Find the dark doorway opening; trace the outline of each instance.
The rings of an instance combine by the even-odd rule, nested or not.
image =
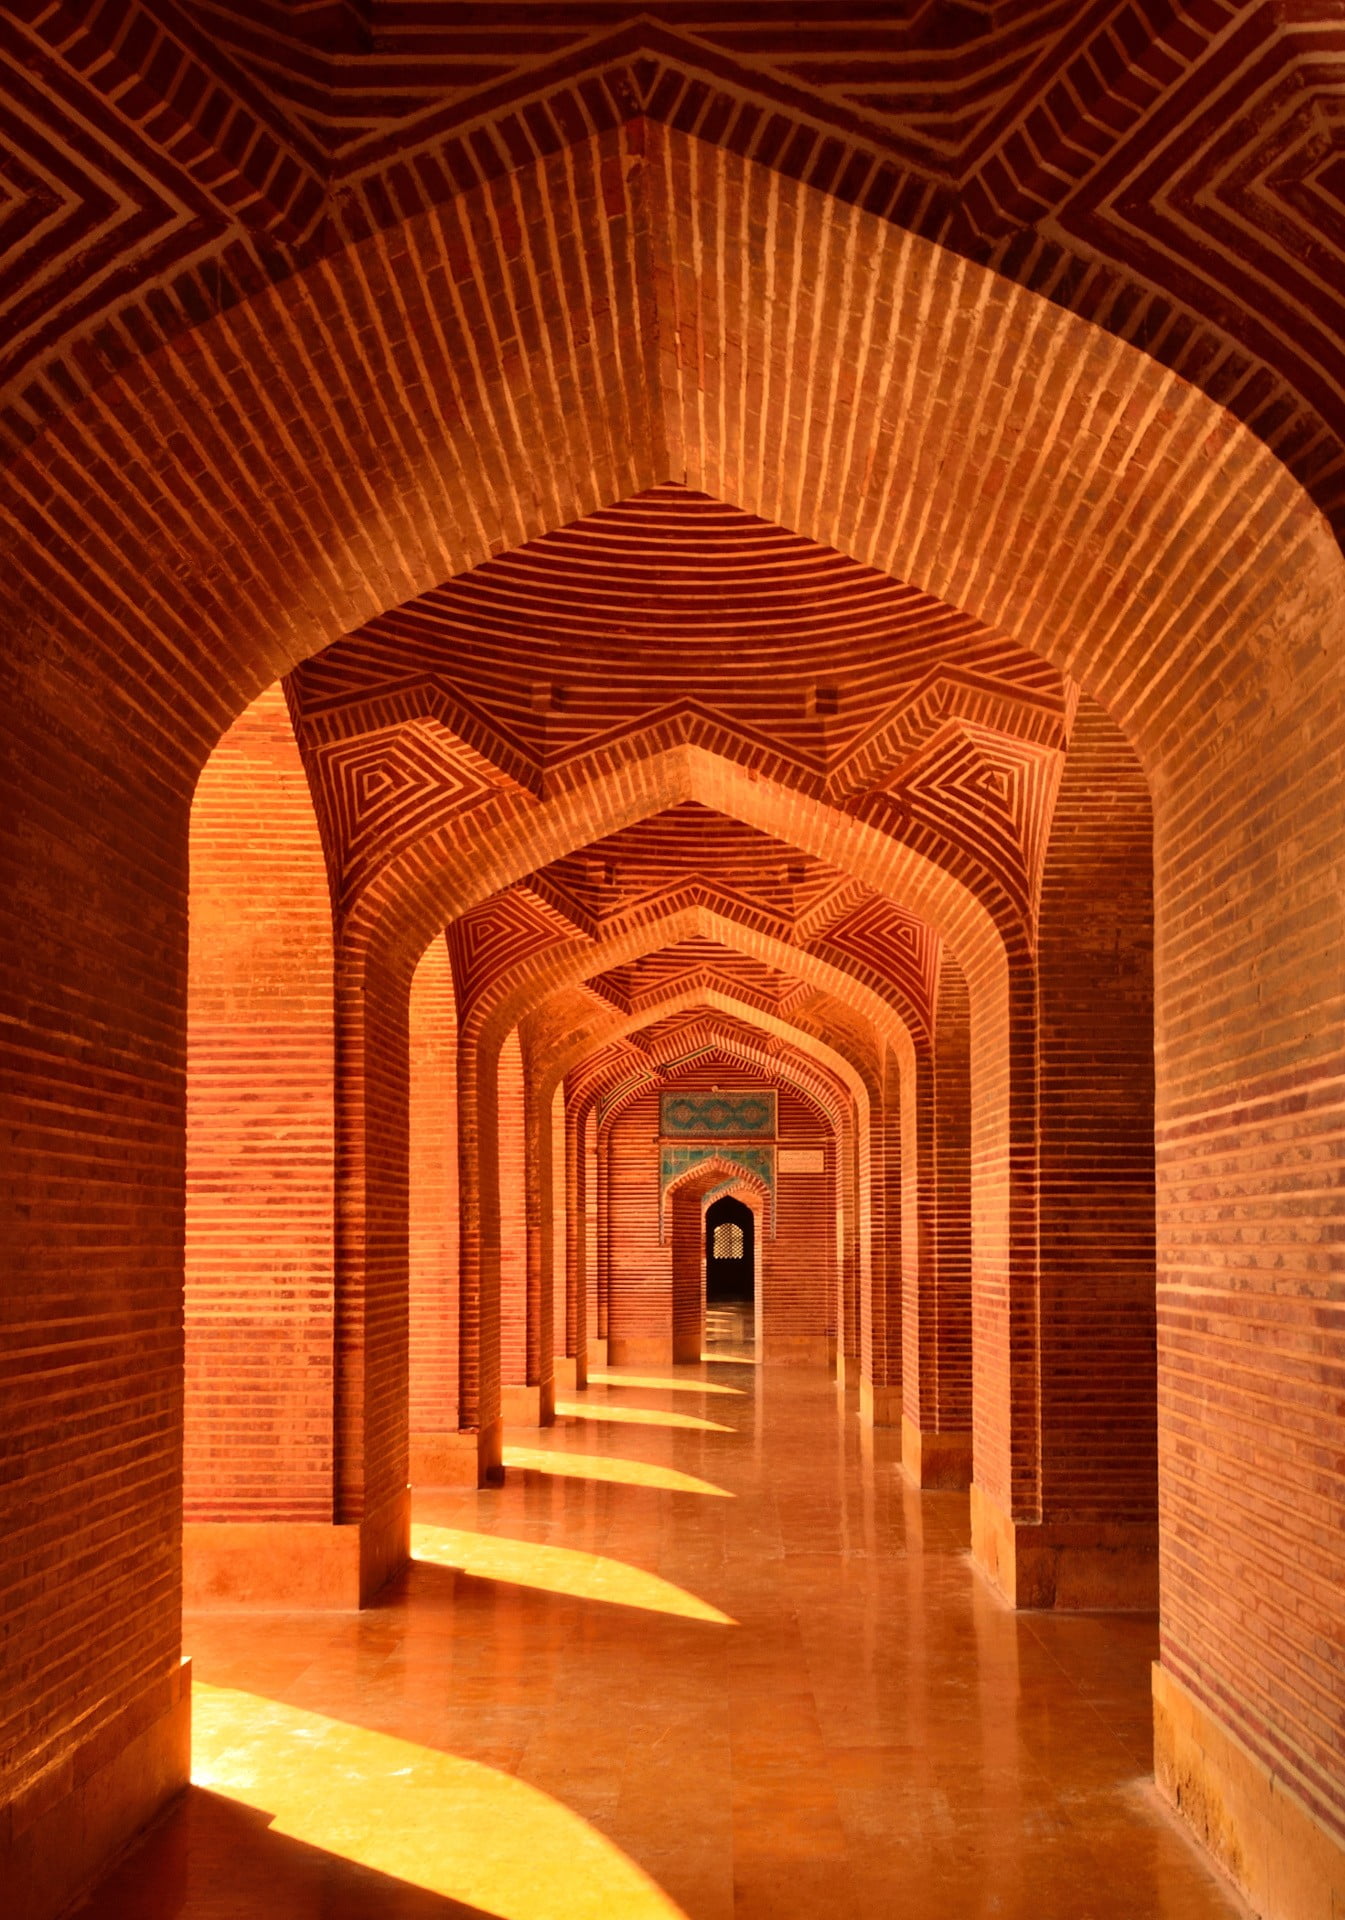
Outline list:
[[[712,1203],[705,1215],[706,1305],[752,1304],[754,1297],[755,1265],[755,1219],[751,1208],[736,1199],[725,1197]]]

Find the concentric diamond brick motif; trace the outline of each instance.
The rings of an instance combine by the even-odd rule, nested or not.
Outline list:
[[[465,1019],[482,993],[520,962],[565,939],[571,931],[563,918],[535,896],[519,889],[493,899],[454,922],[449,938],[460,1021]]]
[[[309,752],[308,765],[326,835],[329,862],[340,900],[350,897],[380,862],[423,833],[429,823],[460,817],[510,783],[467,744],[434,721],[412,720],[404,725],[346,739]]]

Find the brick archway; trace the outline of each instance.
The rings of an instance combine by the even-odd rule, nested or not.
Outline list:
[[[62,1436],[93,1429],[109,1393],[152,1404],[155,1445],[172,1451],[179,1366],[185,853],[190,785],[215,740],[253,694],[334,636],[503,545],[668,476],[684,478],[921,585],[1054,660],[1106,705],[1140,751],[1156,797],[1161,1254],[1170,1312],[1196,1315],[1197,1337],[1162,1349],[1173,1446],[1165,1492],[1168,1539],[1187,1529],[1208,1548],[1204,1569],[1173,1555],[1166,1566],[1164,1667],[1262,1756],[1294,1753],[1294,1780],[1315,1807],[1341,1812],[1326,1745],[1294,1705],[1314,1657],[1306,1614],[1277,1607],[1245,1687],[1232,1598],[1239,1581],[1266,1589],[1263,1544],[1238,1513],[1238,1449],[1213,1432],[1194,1466],[1178,1464],[1175,1437],[1205,1394],[1227,1342],[1266,1407],[1314,1370],[1337,1208],[1324,1142],[1338,1110],[1339,858],[1345,827],[1331,801],[1342,752],[1341,558],[1306,495],[1247,432],[1139,353],[1013,286],[817,193],[660,129],[629,154],[618,135],[526,172],[580,237],[570,259],[543,262],[548,320],[517,324],[506,234],[482,195],[423,217],[202,326],[75,406],[6,470],[4,586],[19,617],[4,716],[7,809],[39,827],[15,849],[4,998],[24,1042],[14,1191],[47,1199],[58,1160],[70,1195],[14,1240],[18,1282],[38,1328],[72,1287],[135,1304],[104,1371],[61,1382]],[[169,1692],[178,1644],[171,1553],[131,1529],[106,1575],[145,1593],[136,1671],[97,1672],[41,1707],[19,1763],[36,1774],[75,1728],[138,1724]],[[467,214],[488,302],[478,347],[444,351],[456,296],[424,316],[425,265]],[[686,275],[701,233],[739,234],[721,210],[766,207],[795,233],[811,282],[766,286],[742,242]],[[99,1595],[74,1577],[15,1633],[20,1659],[53,1637],[86,1638]],[[1233,1217],[1249,1207],[1292,1278],[1256,1338],[1245,1305],[1271,1285]],[[609,290],[601,397],[572,316],[594,308],[592,274]],[[143,1474],[118,1486],[116,1502],[172,1529],[148,1450]],[[111,1520],[110,1495],[89,1485],[69,1513],[72,1553]],[[1279,1494],[1320,1515],[1323,1497],[1307,1465],[1291,1462]],[[118,1182],[129,1166],[140,1181],[136,1245],[125,1245]],[[612,205],[583,195],[601,157],[639,161],[611,175]],[[68,1488],[60,1465],[32,1488],[35,1514]],[[795,352],[773,352],[775,316],[789,312]],[[420,319],[434,362],[408,379]],[[1312,1420],[1331,1418],[1327,1384],[1305,1391]],[[345,1230],[376,1228],[356,1194]],[[115,1181],[102,1148],[110,1129],[121,1143]],[[588,228],[584,206],[604,204],[602,239]],[[353,1519],[370,1489],[347,1487]],[[1299,1156],[1285,1175],[1285,1129]]]
[[[911,1039],[898,1014],[867,988],[830,965],[701,906],[676,910],[608,943],[583,942],[564,952],[546,952],[499,976],[494,989],[462,1016],[459,1089],[460,1112],[476,1114],[475,1124],[462,1129],[462,1322],[470,1331],[464,1344],[461,1394],[465,1425],[479,1430],[487,1454],[495,1446],[499,1308],[498,1288],[499,1192],[494,1109],[495,1056],[520,1017],[542,995],[610,966],[613,960],[664,947],[671,938],[698,932],[733,950],[764,957],[821,984],[883,1025],[882,1032],[903,1060],[911,1060]],[[477,1327],[479,1347],[469,1344]],[[550,1079],[539,1083],[545,1094]]]

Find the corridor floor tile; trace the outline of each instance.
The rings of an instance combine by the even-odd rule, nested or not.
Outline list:
[[[966,1497],[916,1493],[899,1476],[894,1435],[861,1430],[852,1400],[822,1374],[711,1363],[600,1385],[603,1407],[685,1413],[694,1382],[734,1384],[742,1398],[712,1397],[713,1427],[579,1418],[508,1436],[529,1462],[496,1491],[424,1493],[415,1500],[420,1558],[362,1615],[193,1615],[185,1632],[197,1687],[195,1785],[80,1910],[88,1920],[760,1920],[1235,1920],[1247,1911],[1165,1810],[1148,1780],[1149,1676],[1157,1629],[1148,1618],[1011,1614],[970,1565]]]

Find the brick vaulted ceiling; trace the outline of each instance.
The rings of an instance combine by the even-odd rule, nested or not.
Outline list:
[[[0,303],[0,433],[20,444],[123,362],[358,239],[598,130],[652,119],[755,159],[986,264],[1142,347],[1248,422],[1305,484],[1339,527],[1345,518],[1345,389],[1335,348],[1345,321],[1345,19],[1333,0],[869,0],[781,5],[778,0],[666,0],[662,3],[412,0],[13,0],[0,14],[0,246],[7,263]]]
[[[1029,934],[1076,694],[1053,667],[962,613],[837,553],[699,493],[664,485],[485,562],[335,643],[290,674],[288,696],[318,805],[335,899],[346,910],[394,859],[446,828],[469,843],[487,821],[519,820],[558,783],[679,740],[694,743],[898,838],[959,877],[1000,919]],[[782,948],[825,964],[881,998],[915,1038],[929,1034],[940,965],[939,940],[927,926],[850,874],[774,835],[688,800],[571,850],[460,917],[450,936],[463,1018],[542,958],[538,992],[565,978],[626,1015],[696,986],[778,1014],[813,1000],[819,988],[777,961]],[[775,962],[734,951],[710,930],[688,930],[697,908],[772,945]]]

